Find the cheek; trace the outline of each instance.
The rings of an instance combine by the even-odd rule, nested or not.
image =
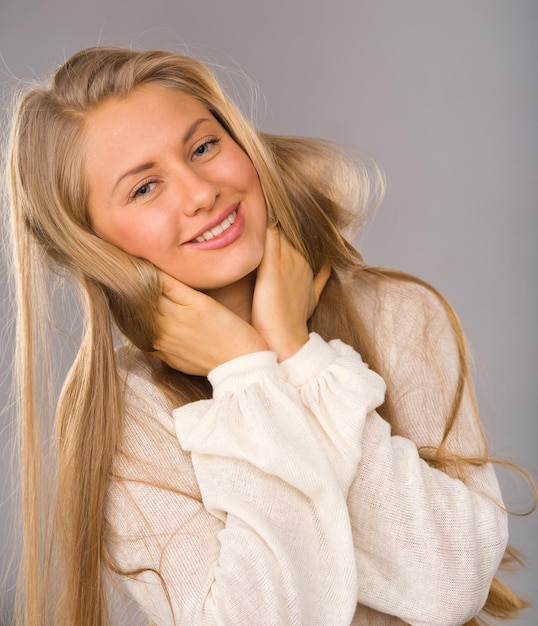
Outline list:
[[[231,160],[230,158],[227,175],[233,179],[237,179],[237,182],[246,190],[252,191],[255,189],[261,191],[258,174],[252,162],[246,153],[236,144],[235,147],[235,152]]]
[[[264,196],[258,174],[252,163],[247,156],[247,164],[244,165],[245,179],[245,187],[249,192],[257,220],[258,227],[265,232],[267,225],[267,209]]]
[[[104,239],[128,253],[151,261],[159,255],[165,247],[165,240],[166,234],[170,235],[170,227],[157,217],[151,220],[147,219],[111,219],[96,228],[96,232]]]

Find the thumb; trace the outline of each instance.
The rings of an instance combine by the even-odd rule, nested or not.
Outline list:
[[[278,227],[274,226],[269,226],[266,231],[264,255],[262,261],[268,264],[277,261],[280,256],[281,248],[281,236]]]
[[[316,300],[316,304],[318,303],[322,293],[331,275],[332,269],[329,261],[325,260],[313,280],[313,287]]]

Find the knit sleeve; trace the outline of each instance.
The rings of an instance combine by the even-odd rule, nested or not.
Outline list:
[[[209,374],[214,391],[212,399],[186,405],[173,411],[174,424],[171,429],[164,407],[157,401],[150,410],[161,424],[168,424],[157,445],[153,443],[151,431],[147,440],[145,418],[148,409],[135,402],[138,419],[131,420],[126,436],[130,453],[123,456],[122,478],[112,482],[109,496],[110,550],[136,600],[159,626],[163,624],[255,624],[318,625],[351,623],[357,600],[356,565],[345,497],[359,459],[360,437],[355,437],[355,451],[345,461],[345,471],[338,473],[327,459],[323,439],[333,435],[315,420],[271,353],[258,353],[228,362]],[[318,359],[320,369],[338,368],[339,354],[331,349]],[[383,400],[378,380],[370,386],[364,409]],[[137,395],[145,391],[145,405],[156,390],[146,381],[137,380]],[[135,469],[142,466],[145,478]],[[170,437],[174,428],[177,439]]]
[[[375,314],[370,320],[369,329],[384,360],[388,393],[392,394],[394,408],[391,426],[374,412],[367,416],[362,436],[362,458],[347,499],[353,531],[359,589],[359,603],[383,613],[396,616],[410,624],[423,626],[461,624],[480,612],[507,543],[507,522],[493,466],[467,464],[464,479],[432,467],[421,458],[419,449],[436,449],[442,441],[457,385],[459,366],[455,334],[446,312],[437,297],[423,287],[402,284],[386,289],[370,308]],[[467,386],[451,432],[445,440],[445,453],[479,458],[485,452],[481,430]]]
[[[367,416],[384,402],[385,384],[382,378],[370,369],[357,352],[340,340],[324,341],[317,333],[311,333],[309,340],[296,354],[281,363],[281,367],[286,374],[288,382],[296,388],[302,403],[314,416],[313,424],[319,435],[320,444],[338,477],[343,492],[346,496],[350,485],[356,474],[357,466],[362,454],[362,435]]]

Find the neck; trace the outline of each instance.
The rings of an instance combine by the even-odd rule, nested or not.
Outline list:
[[[251,322],[251,313],[254,288],[256,276],[256,272],[254,271],[238,281],[230,285],[217,289],[204,292],[249,323]]]

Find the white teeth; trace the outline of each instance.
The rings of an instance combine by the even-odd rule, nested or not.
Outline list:
[[[235,211],[228,216],[218,225],[211,229],[205,232],[200,236],[195,239],[196,242],[203,242],[211,239],[225,231],[230,226],[234,223],[236,216],[237,212]]]

